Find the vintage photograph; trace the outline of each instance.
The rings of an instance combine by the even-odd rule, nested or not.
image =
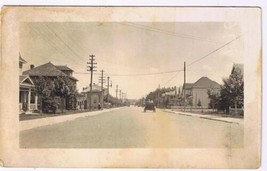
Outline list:
[[[237,7],[233,8],[221,7],[85,7],[7,6],[2,9],[1,37],[2,47],[1,55],[0,120],[0,158],[4,166],[20,167],[131,168],[229,169],[256,168],[261,165],[261,14],[261,8]]]
[[[66,22],[28,22],[22,24],[20,28],[20,49],[18,53],[20,72],[19,80],[20,84],[19,90],[20,124],[24,126],[20,132],[20,148],[145,148],[149,147],[174,148],[224,148],[230,146],[234,148],[243,148],[244,89],[243,42],[241,29],[239,23],[217,22],[101,22],[86,23]]]

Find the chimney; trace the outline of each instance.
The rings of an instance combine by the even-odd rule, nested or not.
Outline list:
[[[30,69],[33,69],[34,67],[34,65],[32,63],[30,66]]]

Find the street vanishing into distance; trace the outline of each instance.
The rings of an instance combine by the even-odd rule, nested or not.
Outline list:
[[[20,131],[20,147],[23,148],[229,148],[243,148],[243,135],[244,133],[243,124],[230,123],[200,118],[181,115],[165,112],[161,109],[157,109],[157,112],[150,111],[144,112],[143,108],[139,107],[132,106],[128,107],[123,107],[119,109],[108,112],[104,112],[98,115],[78,118],[74,120],[56,124],[34,128],[29,130]]]

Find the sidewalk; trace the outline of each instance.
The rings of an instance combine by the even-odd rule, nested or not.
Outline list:
[[[73,120],[79,118],[89,116],[93,116],[108,112],[120,109],[121,108],[113,108],[111,109],[106,109],[98,111],[86,112],[78,114],[66,115],[50,117],[43,118],[31,120],[27,120],[21,121],[19,122],[20,130],[20,131],[25,130],[26,130],[38,127],[49,125],[51,125],[64,122]]]
[[[242,118],[238,118],[224,117],[216,115],[200,114],[185,112],[177,111],[173,111],[170,109],[165,109],[164,111],[169,113],[180,114],[178,115],[183,115],[191,117],[199,117],[199,118],[212,120],[224,122],[229,123],[233,123],[241,125],[243,125],[244,121],[244,119]]]

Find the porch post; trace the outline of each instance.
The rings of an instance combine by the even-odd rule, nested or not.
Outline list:
[[[38,110],[38,97],[39,96],[35,95],[35,110]]]
[[[29,88],[28,95],[28,111],[30,111],[30,107],[31,93],[31,88]]]

